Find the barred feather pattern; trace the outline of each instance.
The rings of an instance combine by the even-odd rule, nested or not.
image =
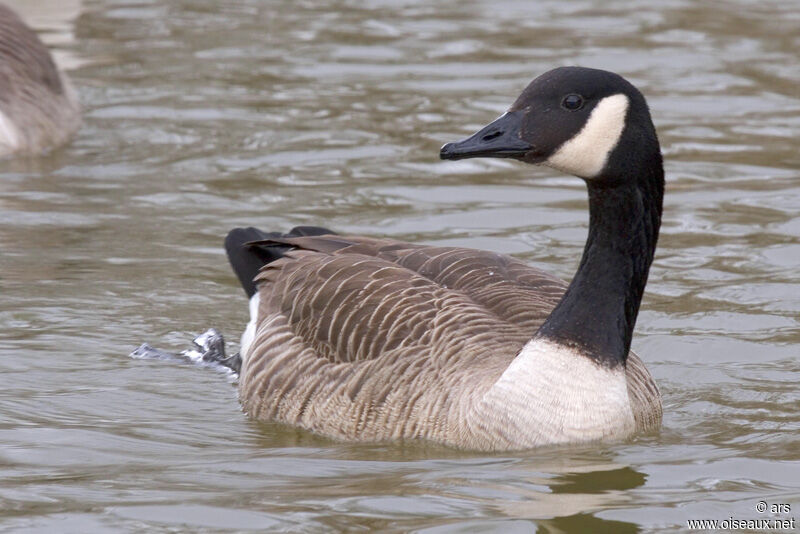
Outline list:
[[[567,284],[512,257],[489,252],[451,247],[430,247],[382,239],[329,235],[274,240],[295,247],[282,258],[266,265],[258,277],[260,304],[255,338],[243,358],[239,395],[245,410],[256,419],[285,422],[334,438],[358,441],[426,439],[457,447],[490,450],[505,450],[537,444],[504,439],[501,431],[475,420],[475,405],[502,376],[562,296]],[[631,351],[624,371],[635,428],[625,427],[627,433],[659,426],[661,418],[661,402],[657,387],[640,359]]]

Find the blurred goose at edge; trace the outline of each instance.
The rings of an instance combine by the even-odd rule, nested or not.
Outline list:
[[[38,154],[67,142],[80,125],[80,110],[77,96],[65,74],[58,69],[48,49],[31,28],[9,7],[0,4],[0,157],[15,154]]]

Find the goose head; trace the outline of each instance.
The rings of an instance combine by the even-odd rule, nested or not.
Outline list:
[[[577,67],[563,67],[549,71],[531,82],[505,114],[467,139],[444,145],[441,150],[442,159],[485,157],[512,158],[533,164],[545,165],[584,179],[589,193],[589,232],[579,268],[562,299],[539,329],[537,336],[571,347],[577,347],[591,358],[610,366],[625,362],[650,266],[653,259],[660,226],[664,185],[664,176],[659,144],[645,99],[635,87],[617,74],[601,70]]]
[[[481,157],[511,158],[533,164],[545,165],[596,183],[624,181],[661,162],[659,144],[645,99],[635,87],[619,75],[608,71],[579,67],[560,67],[542,74],[529,84],[506,113],[473,135],[461,141],[446,144],[441,148],[440,157],[447,160]]]

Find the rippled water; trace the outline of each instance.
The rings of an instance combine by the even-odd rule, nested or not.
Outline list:
[[[238,0],[16,2],[69,65],[87,115],[75,143],[41,158],[0,162],[0,530],[82,532],[225,530],[484,532],[628,532],[686,528],[688,519],[800,518],[800,152],[800,31],[800,12],[794,2],[601,2],[337,1],[275,2]],[[210,325],[236,340],[246,320],[246,301],[222,254],[221,237],[236,224],[283,230],[298,224],[323,224],[341,231],[508,252],[569,279],[576,267],[589,219],[581,181],[505,160],[438,161],[438,146],[472,131],[501,113],[533,76],[564,63],[618,70],[648,96],[665,153],[668,182],[662,237],[633,343],[663,389],[665,417],[662,432],[621,443],[486,456],[426,445],[347,445],[276,425],[254,423],[241,413],[231,378],[208,368],[127,357],[141,341],[177,351]],[[760,501],[791,504],[791,513],[757,512]]]

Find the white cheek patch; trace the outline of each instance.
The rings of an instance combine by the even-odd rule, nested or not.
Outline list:
[[[618,143],[624,128],[629,101],[628,97],[623,94],[615,94],[601,100],[594,108],[588,120],[580,132],[563,144],[544,164],[564,172],[583,178],[592,178],[596,176],[603,170],[610,154]]]
[[[240,352],[240,356],[243,362],[247,360],[249,353],[250,346],[254,340],[257,325],[258,313],[260,301],[260,296],[258,290],[249,301],[250,319],[241,337]]]

